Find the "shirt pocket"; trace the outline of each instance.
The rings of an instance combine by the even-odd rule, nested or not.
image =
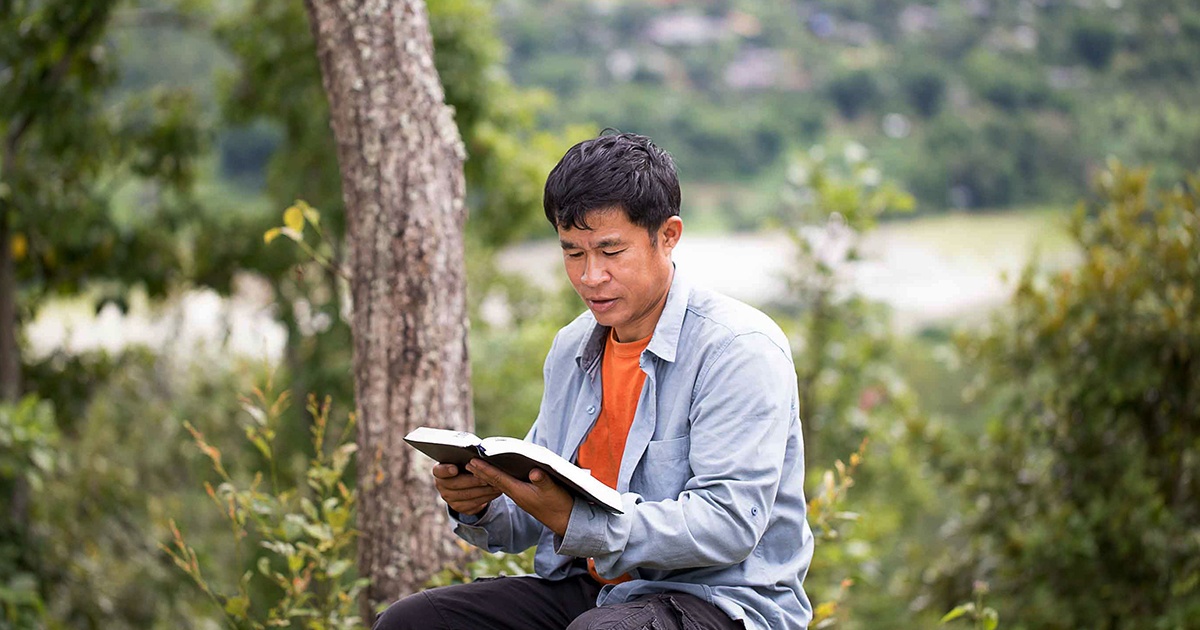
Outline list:
[[[644,500],[653,501],[678,498],[691,474],[688,458],[690,453],[690,436],[683,436],[678,438],[650,441],[647,445],[645,454],[631,481],[631,490],[640,494]]]

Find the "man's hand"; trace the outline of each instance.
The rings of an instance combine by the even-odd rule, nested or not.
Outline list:
[[[528,482],[513,477],[477,458],[471,460],[466,467],[475,476],[511,498],[519,507],[542,523],[557,535],[564,536],[573,506],[575,501],[566,490],[553,481],[547,473],[535,467],[530,473]]]
[[[500,496],[501,492],[484,481],[464,470],[461,475],[458,467],[452,464],[438,464],[433,469],[436,488],[451,509],[463,515],[474,515],[479,513],[494,499]]]

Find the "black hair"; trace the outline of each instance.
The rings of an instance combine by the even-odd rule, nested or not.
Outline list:
[[[681,193],[674,161],[669,154],[652,143],[648,137],[630,133],[606,133],[614,130],[606,129],[596,138],[581,142],[570,148],[548,176],[544,190],[543,205],[547,219],[557,228],[590,229],[585,218],[590,211],[621,208],[631,222],[648,230],[653,235],[669,217],[680,215]]]

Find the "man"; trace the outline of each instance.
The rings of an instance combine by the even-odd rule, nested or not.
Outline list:
[[[683,233],[679,186],[672,158],[643,136],[603,135],[572,147],[547,177],[544,211],[559,234],[567,276],[589,309],[557,334],[544,366],[545,389],[540,411],[527,438],[570,459],[622,493],[623,514],[612,514],[569,494],[537,468],[525,479],[514,478],[476,458],[462,470],[447,464],[433,468],[437,488],[448,505],[459,537],[488,551],[520,552],[536,544],[535,576],[495,578],[422,592],[395,603],[376,621],[376,630],[669,628],[775,630],[806,628],[812,610],[801,585],[814,550],[802,487],[804,467],[796,381],[787,340],[773,321],[747,305],[689,284],[670,258]]]

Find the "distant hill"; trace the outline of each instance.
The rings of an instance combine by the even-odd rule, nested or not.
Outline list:
[[[937,0],[917,3],[894,0],[640,2],[613,0],[506,0],[496,4],[502,32],[510,48],[509,71],[520,85],[548,87],[560,98],[552,123],[583,120],[651,135],[675,155],[685,179],[709,182],[769,182],[789,151],[852,139],[867,145],[889,175],[901,178],[929,211],[950,207],[977,208],[1066,202],[1084,195],[1088,176],[1111,154],[1130,164],[1157,164],[1160,178],[1175,178],[1200,164],[1200,50],[1200,3],[1178,0]]]

